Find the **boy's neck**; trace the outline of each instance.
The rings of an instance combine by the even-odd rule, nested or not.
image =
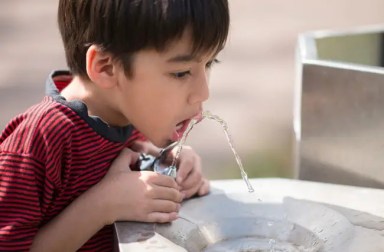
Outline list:
[[[85,87],[85,86],[83,83],[85,82],[79,78],[81,77],[75,76],[74,76],[70,83],[61,91],[61,96],[62,96],[68,101],[72,101],[77,100],[84,101],[88,95],[87,94],[88,92]]]
[[[68,101],[80,101],[87,105],[88,114],[91,116],[97,116],[107,124],[113,126],[124,126],[128,125],[128,122],[121,122],[120,120],[121,116],[118,112],[114,110],[110,103],[108,105],[108,99],[105,97],[110,95],[104,90],[99,90],[94,83],[88,80],[85,80],[75,75],[71,82],[61,91],[61,95]]]

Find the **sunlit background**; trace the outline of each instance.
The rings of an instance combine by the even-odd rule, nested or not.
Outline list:
[[[292,177],[293,145],[292,119],[293,113],[293,89],[295,82],[295,48],[298,35],[303,32],[321,30],[339,30],[348,28],[384,24],[384,0],[351,0],[317,1],[295,0],[287,1],[265,0],[230,0],[231,18],[231,30],[226,49],[219,56],[220,64],[214,66],[211,78],[211,97],[205,108],[219,116],[227,122],[236,148],[250,177]],[[1,0],[0,5],[0,128],[2,129],[11,118],[33,104],[41,100],[44,94],[44,86],[47,75],[54,69],[66,69],[62,46],[56,23],[57,0]],[[192,145],[202,157],[205,174],[211,179],[240,178],[240,173],[220,125],[212,121],[203,121],[194,128],[187,140],[187,144]]]

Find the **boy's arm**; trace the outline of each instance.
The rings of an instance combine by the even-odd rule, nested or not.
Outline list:
[[[41,252],[48,251],[76,251],[99,230],[105,225],[107,224],[106,219],[107,209],[104,208],[103,201],[104,200],[97,196],[97,189],[94,187],[84,193],[75,200],[65,209],[61,213],[40,229],[35,237],[30,252],[37,251]]]
[[[29,250],[33,238],[36,233],[42,218],[42,211],[39,197],[40,191],[38,190],[41,186],[38,182],[43,180],[36,174],[36,170],[42,170],[41,164],[27,156],[18,155],[10,151],[6,152],[0,150],[0,251],[25,251]]]
[[[74,251],[89,239],[98,230],[102,228],[104,224],[101,220],[105,220],[102,215],[103,207],[96,204],[101,204],[101,200],[96,198],[92,190],[86,193],[76,200],[69,206],[58,216],[39,230],[39,226],[42,220],[43,213],[41,207],[41,185],[38,181],[44,181],[43,175],[40,171],[44,170],[43,164],[37,161],[29,155],[23,155],[6,151],[0,151],[0,251],[29,251],[33,242],[32,251]],[[56,247],[60,248],[60,250],[53,249]]]
[[[107,175],[97,184],[84,193],[75,200],[64,210],[50,222],[40,229],[34,239],[31,251],[37,251],[41,252],[48,251],[75,251],[78,249],[99,230],[105,225],[110,224],[117,220],[129,220],[151,222],[168,222],[177,218],[177,213],[180,207],[182,196],[176,188],[176,183],[171,178],[151,172],[131,172],[129,166],[137,162],[138,154],[125,149],[113,163]]]

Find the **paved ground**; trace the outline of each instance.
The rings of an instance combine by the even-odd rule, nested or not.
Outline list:
[[[291,167],[292,157],[292,114],[294,75],[294,50],[298,34],[307,31],[330,29],[340,29],[384,23],[384,0],[342,0],[326,1],[314,0],[310,1],[302,0],[281,1],[273,0],[230,0],[232,21],[230,38],[226,49],[220,57],[222,64],[216,66],[212,75],[211,98],[206,107],[227,121],[233,138],[246,167],[252,176],[266,176],[287,175]],[[65,68],[65,64],[59,36],[56,25],[56,10],[57,0],[0,0],[0,129],[10,118],[42,98],[46,75],[54,68]],[[214,178],[239,177],[234,160],[219,126],[212,122],[203,122],[194,129],[188,142],[196,148],[203,158],[208,176]]]

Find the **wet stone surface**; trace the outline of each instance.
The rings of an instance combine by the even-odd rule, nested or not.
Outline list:
[[[183,203],[179,219],[171,223],[165,224],[154,224],[130,222],[120,222],[115,224],[118,245],[121,251],[141,250],[146,251],[159,251],[153,250],[153,244],[165,251],[188,251],[193,252],[202,251],[206,252],[219,251],[262,251],[309,252],[313,251],[326,252],[344,252],[380,251],[384,250],[384,210],[384,191],[371,189],[285,179],[250,179],[255,189],[254,193],[247,193],[247,187],[242,180],[224,180],[212,182],[213,189],[212,193],[204,197],[191,199]]]

